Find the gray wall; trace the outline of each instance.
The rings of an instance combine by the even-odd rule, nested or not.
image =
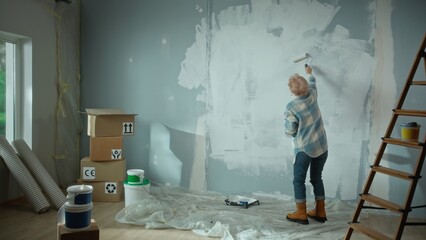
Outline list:
[[[48,9],[54,7],[54,2],[44,2],[32,0],[0,0],[0,31],[16,34],[23,36],[32,48],[27,60],[33,64],[25,67],[30,69],[28,73],[22,73],[30,83],[29,89],[25,89],[25,93],[20,101],[25,106],[22,110],[22,123],[20,130],[23,134],[17,137],[24,139],[38,157],[41,162],[56,181],[55,164],[53,158],[55,151],[55,119],[57,99],[56,76],[56,40],[53,15]],[[0,192],[0,202],[18,197],[22,195],[18,186],[10,174],[8,169],[2,160],[0,160],[0,188],[4,190]]]
[[[426,16],[420,12],[426,5],[425,1],[376,1],[372,0],[354,1],[259,1],[192,0],[178,1],[154,0],[117,2],[117,1],[82,1],[81,10],[81,108],[120,108],[129,113],[137,113],[135,136],[125,138],[124,152],[128,168],[142,168],[153,182],[177,185],[201,190],[205,189],[227,193],[278,192],[292,196],[292,168],[293,156],[290,139],[284,136],[283,109],[291,97],[286,86],[287,77],[294,72],[303,73],[304,61],[292,63],[293,58],[308,51],[313,58],[305,62],[312,65],[318,81],[319,99],[329,139],[329,157],[324,173],[327,198],[356,199],[373,160],[397,99],[426,28]],[[388,178],[378,180],[377,190],[383,195],[400,200],[404,187]],[[407,166],[393,161],[393,157],[405,159],[410,156],[404,150],[390,150],[386,156],[393,167],[402,168]],[[84,134],[81,138],[81,157],[89,154],[89,137]],[[420,108],[426,97],[423,90],[415,94],[418,100],[409,102],[415,108]],[[425,185],[422,181],[414,202],[425,202]]]

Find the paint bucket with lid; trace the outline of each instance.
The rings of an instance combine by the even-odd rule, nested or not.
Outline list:
[[[68,201],[69,205],[86,205],[92,202],[92,197],[93,187],[90,185],[86,185],[82,184],[84,185],[74,185],[67,188],[67,193],[68,193],[66,197]]]
[[[128,170],[127,171],[127,183],[130,185],[135,185],[142,184],[144,179],[144,170],[140,169],[130,169]]]
[[[126,172],[128,173],[127,179],[124,183],[125,195],[125,205],[126,207],[135,201],[140,200],[146,199],[149,195],[150,182],[149,180],[144,178],[144,171],[140,169],[131,169]]]
[[[401,126],[401,139],[404,141],[418,141],[419,133],[421,125],[420,125],[415,122],[409,122],[407,123],[403,123],[399,126]]]
[[[90,227],[91,221],[91,214],[93,206],[93,203],[91,203],[83,205],[74,205],[67,202],[64,205],[64,214],[65,226],[67,229],[74,230],[83,230],[89,227]]]
[[[91,221],[91,214],[93,206],[92,200],[92,196],[93,188],[91,185],[86,185],[74,185],[67,188],[67,200],[62,207],[58,210],[57,217],[58,223],[64,224],[65,228],[78,231],[83,230],[90,227]]]

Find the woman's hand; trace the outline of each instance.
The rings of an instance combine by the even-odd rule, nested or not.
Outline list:
[[[311,74],[312,72],[312,68],[308,65],[306,63],[305,68],[306,75],[307,74]]]

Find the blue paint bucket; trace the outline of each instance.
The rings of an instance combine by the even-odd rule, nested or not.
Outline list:
[[[67,196],[68,203],[71,205],[86,205],[92,202],[92,195],[93,187],[89,185],[74,185],[67,188],[68,195]]]
[[[65,226],[66,228],[75,230],[80,229],[78,230],[84,229],[89,227],[91,222],[91,214],[93,206],[93,204],[92,203],[84,205],[72,205],[67,202],[64,204],[65,218]]]

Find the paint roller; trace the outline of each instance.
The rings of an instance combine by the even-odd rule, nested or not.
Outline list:
[[[299,62],[306,59],[311,58],[311,56],[307,53],[304,54],[299,56],[298,56],[292,59],[292,62],[295,63]],[[306,67],[306,64],[305,65]]]

